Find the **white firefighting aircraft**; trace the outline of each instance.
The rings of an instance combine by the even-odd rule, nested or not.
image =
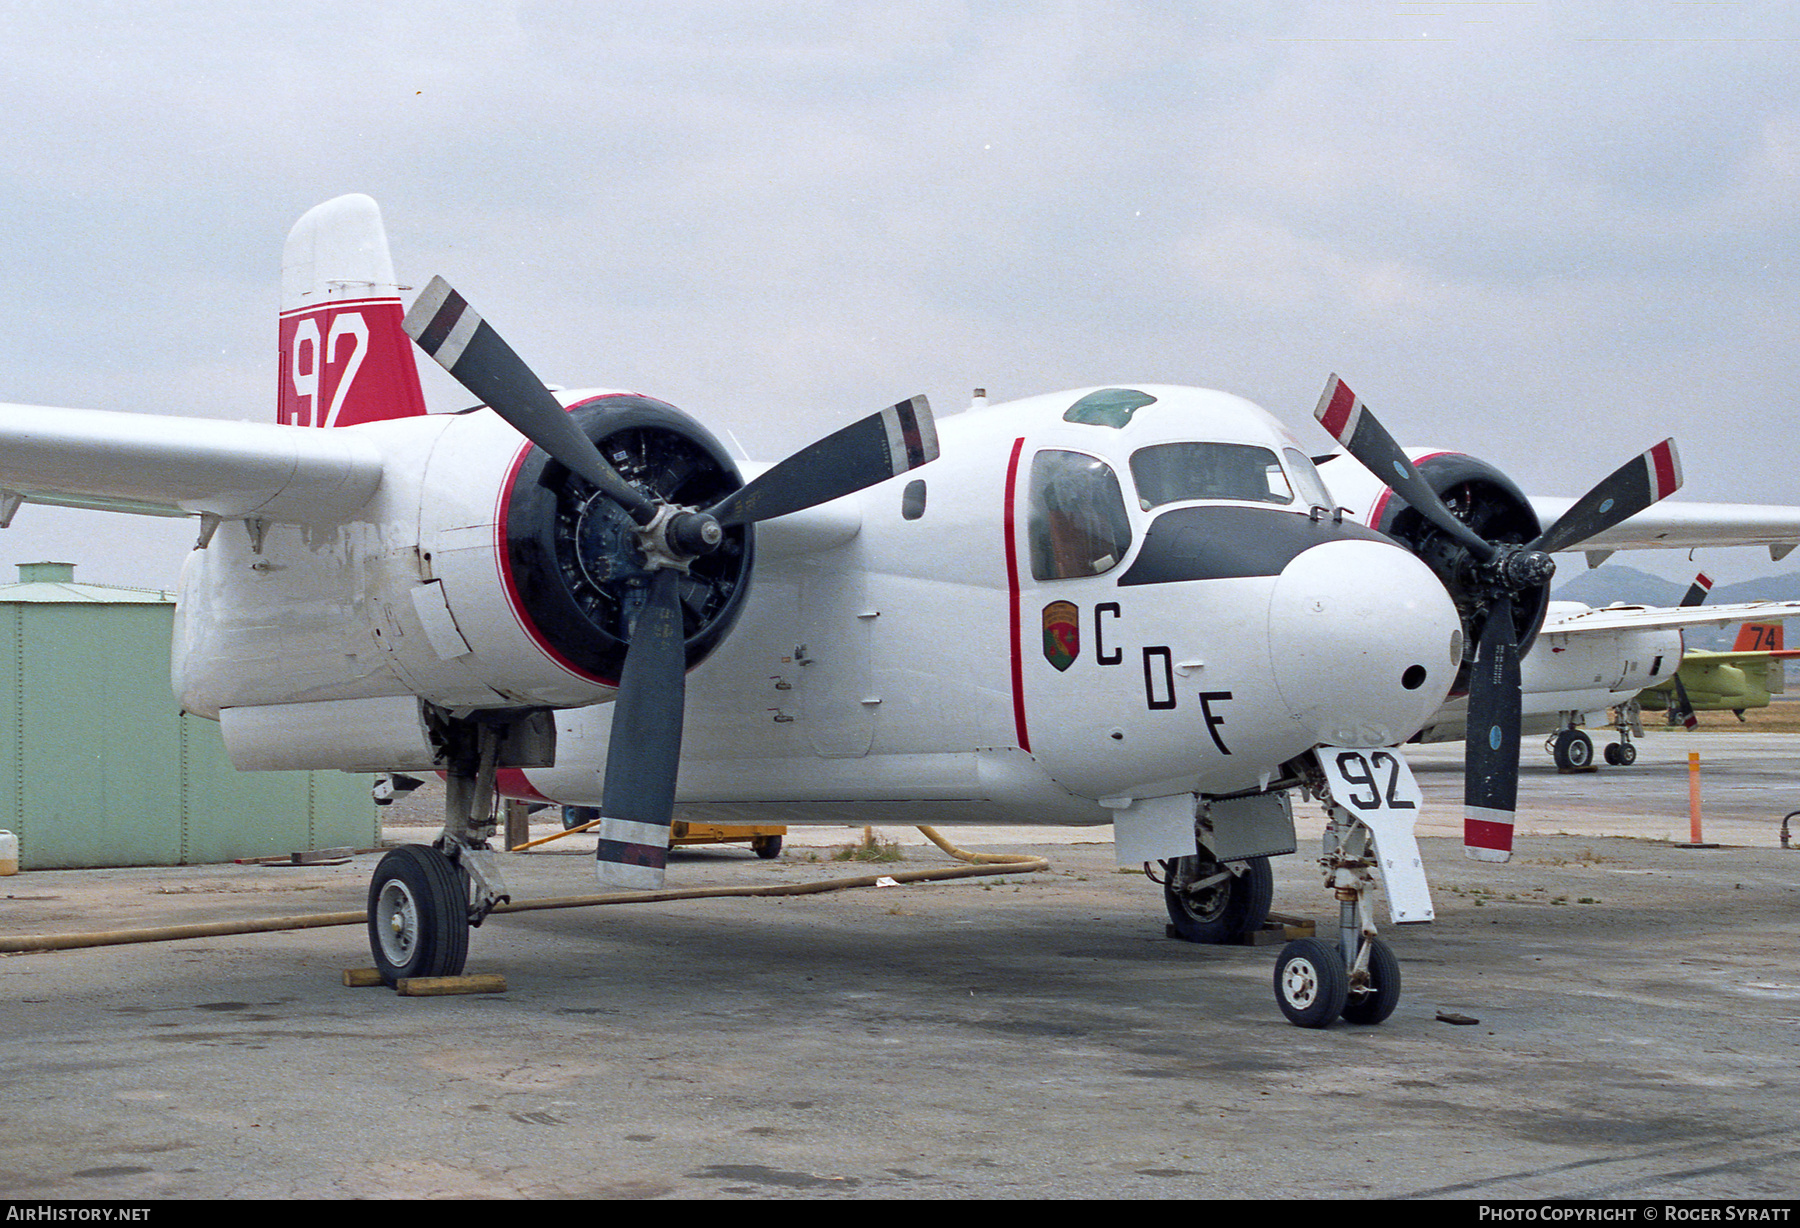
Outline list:
[[[0,523],[28,501],[200,517],[199,540],[180,577],[173,683],[186,710],[216,718],[241,769],[439,770],[448,778],[446,828],[436,843],[387,853],[370,883],[370,949],[386,979],[460,971],[470,931],[506,893],[489,846],[495,793],[600,807],[602,881],[659,884],[675,805],[697,814],[777,806],[784,821],[1111,822],[1122,863],[1160,863],[1170,916],[1186,938],[1216,941],[1261,926],[1270,901],[1268,856],[1295,849],[1291,795],[1318,797],[1331,817],[1323,865],[1341,906],[1338,939],[1290,942],[1276,964],[1276,999],[1294,1023],[1380,1022],[1398,1001],[1401,974],[1365,903],[1379,872],[1396,922],[1432,917],[1412,826],[1420,796],[1397,746],[1430,722],[1453,689],[1469,692],[1468,843],[1477,856],[1506,857],[1516,788],[1521,655],[1540,625],[1554,552],[1606,537],[1678,484],[1668,442],[1629,463],[1543,530],[1508,482],[1451,481],[1408,458],[1335,378],[1318,410],[1322,422],[1399,497],[1360,524],[1283,425],[1226,393],[1153,385],[1084,389],[971,410],[935,426],[922,397],[898,403],[751,475],[696,421],[650,397],[619,391],[554,392],[440,279],[404,312],[375,202],[353,195],[322,204],[297,223],[284,252],[278,423],[256,424],[21,406],[0,406]],[[427,415],[411,351],[415,341],[485,406]]]
[[[1683,627],[1724,627],[1753,618],[1771,625],[1800,615],[1800,601],[1757,601],[1701,608],[1700,601],[1711,582],[1702,575],[1677,608],[1618,604],[1597,608],[1569,601],[1549,601],[1533,649],[1522,661],[1522,733],[1550,734],[1545,747],[1559,768],[1582,769],[1592,765],[1595,744],[1583,726],[1594,711],[1613,711],[1612,730],[1619,736],[1604,747],[1605,762],[1622,767],[1636,763],[1637,749],[1631,738],[1642,733],[1638,698],[1647,687],[1680,688],[1680,667],[1696,659],[1684,645]],[[1465,737],[1467,705],[1463,697],[1452,698],[1413,740],[1423,742],[1460,740]],[[1699,653],[1700,657],[1732,655]]]

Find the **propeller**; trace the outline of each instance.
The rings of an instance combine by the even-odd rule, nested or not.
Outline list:
[[[598,858],[602,883],[659,888],[666,862],[683,731],[687,653],[681,581],[689,562],[720,547],[725,529],[786,515],[847,495],[927,463],[939,455],[934,423],[926,398],[919,396],[877,412],[800,450],[704,510],[674,505],[624,479],[518,355],[440,276],[419,296],[402,323],[409,336],[454,378],[544,452],[598,489],[630,517],[650,580],[627,632],[627,645],[615,700],[603,792]]]
[[[1701,606],[1709,594],[1714,581],[1703,572],[1697,574],[1693,582],[1678,604],[1678,608],[1689,608]]]
[[[1467,556],[1451,567],[1464,591],[1457,595],[1459,608],[1480,625],[1470,670],[1465,768],[1465,847],[1471,858],[1503,862],[1510,857],[1516,803],[1521,712],[1520,631],[1515,618],[1515,600],[1548,584],[1555,572],[1551,554],[1573,548],[1675,492],[1682,480],[1674,440],[1664,440],[1602,480],[1530,543],[1488,542],[1454,514],[1363,402],[1335,375],[1331,376],[1314,416],[1344,447],[1432,525],[1461,547]]]
[[[1670,708],[1670,724],[1679,721],[1689,732],[1697,727],[1697,716],[1691,700],[1677,670],[1674,680],[1674,702]]]
[[[1673,692],[1668,708],[1668,724],[1679,722],[1690,731],[1697,727],[1697,716],[1690,698],[1681,679],[1678,665],[1673,681]],[[1691,608],[1703,605],[1714,583],[1711,577],[1702,572],[1697,574],[1692,584],[1678,603],[1678,608]]]

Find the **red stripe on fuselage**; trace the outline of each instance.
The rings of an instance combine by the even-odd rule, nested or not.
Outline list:
[[[1008,463],[1005,484],[1003,523],[1009,599],[1010,663],[1013,708],[1016,737],[1020,747],[1029,753],[1030,749],[1023,692],[1023,661],[1021,649],[1021,625],[1020,592],[1014,513],[1018,465],[1025,440],[1020,438],[1015,441]]]

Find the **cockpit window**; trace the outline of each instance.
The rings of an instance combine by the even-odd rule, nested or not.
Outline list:
[[[1035,454],[1030,472],[1028,526],[1032,572],[1035,579],[1056,579],[1098,575],[1112,569],[1123,559],[1131,543],[1131,529],[1119,481],[1111,467],[1095,457],[1070,451],[1046,450]]]
[[[1283,449],[1283,456],[1301,499],[1310,507],[1334,507],[1334,501],[1316,467],[1310,459],[1297,449],[1291,447]]]
[[[1149,446],[1134,452],[1130,463],[1142,510],[1148,510],[1170,503],[1195,500],[1231,500],[1281,504],[1293,502],[1292,489],[1275,454],[1267,448],[1245,444],[1186,442]]]

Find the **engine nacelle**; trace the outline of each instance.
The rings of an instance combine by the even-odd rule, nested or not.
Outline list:
[[[1320,472],[1334,496],[1356,520],[1399,541],[1426,563],[1446,586],[1463,620],[1465,635],[1465,662],[1454,689],[1465,690],[1466,669],[1490,610],[1483,589],[1474,579],[1475,564],[1466,547],[1437,528],[1352,457],[1339,453],[1320,463]],[[1467,454],[1427,449],[1407,449],[1417,469],[1454,515],[1491,543],[1528,543],[1538,536],[1542,529],[1528,499],[1506,475],[1490,464]],[[1520,653],[1526,652],[1542,623],[1551,589],[1547,582],[1514,596],[1512,614]]]
[[[406,418],[342,428],[365,434],[383,453],[382,487],[354,519],[330,528],[225,525],[184,569],[175,648],[175,687],[186,709],[212,717],[233,708],[292,706],[293,726],[330,724],[341,702],[415,696],[448,713],[572,707],[603,701],[614,695],[630,626],[650,580],[628,516],[581,478],[551,459],[489,410]],[[705,507],[742,484],[728,453],[710,433],[672,407],[639,395],[607,393],[576,399],[570,413],[625,479],[678,504]],[[694,561],[680,583],[690,669],[729,632],[746,595],[752,556],[751,529],[737,526],[716,551]],[[282,719],[226,722],[226,730],[256,728],[258,743],[279,736]],[[248,758],[267,758],[270,747],[244,748]]]

